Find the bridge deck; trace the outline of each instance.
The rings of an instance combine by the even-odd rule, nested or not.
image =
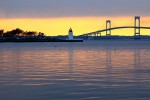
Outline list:
[[[135,28],[146,29],[150,29],[150,27],[141,27],[129,26],[121,26],[119,27],[115,27],[107,29],[100,30],[93,32],[88,33],[80,35],[79,36],[92,35],[97,33],[104,32],[108,30],[114,30],[118,29],[131,28]]]

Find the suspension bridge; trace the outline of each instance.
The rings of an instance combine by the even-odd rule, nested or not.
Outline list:
[[[92,32],[83,34],[78,36],[82,37],[89,36],[93,36],[97,37],[100,36],[101,37],[102,36],[102,32],[106,32],[106,37],[108,37],[112,36],[111,32],[112,33],[111,31],[113,30],[122,29],[128,29],[129,28],[134,29],[134,34],[135,38],[140,38],[141,34],[141,29],[150,29],[150,27],[147,27],[141,26],[141,17],[139,16],[135,16],[134,19],[134,26],[123,26],[111,27],[112,25],[111,24],[111,20],[106,20],[106,28],[104,29]]]

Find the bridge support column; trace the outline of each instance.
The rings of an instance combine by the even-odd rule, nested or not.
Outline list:
[[[96,31],[94,39],[97,39],[98,35]]]
[[[106,20],[106,37],[111,36],[111,20]]]
[[[101,37],[101,33],[97,32],[95,33],[96,35],[96,39],[100,39]]]
[[[99,36],[102,37],[101,33],[99,33]]]
[[[135,39],[140,39],[140,16],[135,16],[135,19],[134,28],[135,26],[134,31],[134,35]]]

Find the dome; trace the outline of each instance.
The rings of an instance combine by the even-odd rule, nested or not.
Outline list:
[[[71,27],[69,30],[69,32],[73,32]]]

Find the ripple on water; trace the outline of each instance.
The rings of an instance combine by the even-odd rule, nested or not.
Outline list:
[[[0,50],[0,97],[3,100],[16,100],[17,97],[20,100],[47,100],[51,99],[58,100],[115,100],[150,100],[149,92],[150,93],[150,66],[150,45],[149,41],[86,41],[83,43],[19,43],[8,43],[0,44],[1,49]]]

